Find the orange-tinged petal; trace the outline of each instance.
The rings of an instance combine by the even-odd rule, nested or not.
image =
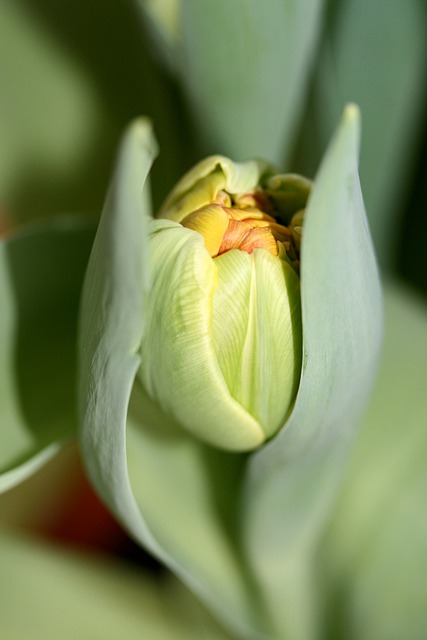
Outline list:
[[[252,230],[252,226],[247,222],[230,219],[228,221],[228,225],[223,237],[221,245],[218,253],[221,254],[233,249],[238,249],[245,238]]]
[[[219,251],[219,255],[224,253],[232,249],[237,249],[251,253],[256,248],[264,248],[274,255],[278,255],[278,250],[277,243],[270,229],[259,227],[254,228],[250,222],[233,220],[229,220],[228,228],[224,235]]]
[[[270,229],[266,228],[255,228],[248,234],[239,247],[240,250],[245,251],[250,254],[254,249],[259,248],[267,249],[271,253],[276,256],[278,255],[278,248],[277,243]]]
[[[217,204],[213,204],[196,211],[185,218],[182,223],[184,227],[197,231],[204,237],[205,245],[211,257],[215,257],[218,253],[222,242],[223,236],[228,227],[229,219],[222,206]]]

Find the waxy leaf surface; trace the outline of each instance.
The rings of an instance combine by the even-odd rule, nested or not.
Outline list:
[[[76,393],[76,327],[80,292],[94,231],[93,223],[80,217],[61,217],[56,221],[31,226],[2,239],[0,246],[0,377],[0,492],[8,489],[27,477],[56,452],[63,443],[75,436],[77,428]]]
[[[382,298],[376,264],[367,224],[357,170],[360,125],[357,107],[349,105],[316,177],[306,211],[301,252],[301,281],[303,340],[303,364],[300,386],[293,411],[284,428],[272,441],[250,458],[247,478],[245,514],[243,528],[247,551],[259,580],[264,598],[279,637],[310,638],[315,633],[317,596],[313,593],[311,570],[315,545],[336,493],[349,442],[365,406],[374,378],[381,339],[382,315]]]

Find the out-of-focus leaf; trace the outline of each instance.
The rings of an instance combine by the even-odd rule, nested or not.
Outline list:
[[[325,637],[345,637],[349,640],[398,640],[405,638],[412,640],[424,638],[427,627],[427,614],[425,604],[427,596],[427,516],[425,506],[427,491],[427,306],[404,289],[395,286],[386,289],[386,321],[385,342],[379,378],[346,475],[344,485],[334,517],[318,555],[322,569],[321,580],[324,585],[330,583],[329,619]]]
[[[161,61],[174,72],[179,72],[179,60],[177,56],[177,52],[180,42],[179,18],[181,9],[181,0],[134,0],[141,11],[147,29],[151,37],[156,53]]]
[[[152,548],[162,560],[177,573],[222,620],[241,637],[248,639],[264,637],[255,631],[264,627],[262,612],[259,608],[252,582],[236,543],[237,514],[236,509],[242,456],[217,451],[203,444],[185,433],[179,424],[165,424],[165,415],[145,398],[142,412],[140,395],[143,391],[136,386],[131,403],[127,429],[127,448],[128,470],[133,492],[150,534],[155,540],[161,553]],[[150,539],[148,532],[141,538],[142,528],[138,538],[147,545]]]
[[[322,0],[270,0],[267,4],[253,0],[189,0],[181,4],[181,47],[178,51],[182,83],[186,90],[199,132],[208,153],[223,153],[238,161],[259,156],[282,165],[287,159],[294,140],[294,130],[298,123],[321,22]]]
[[[68,446],[61,448],[55,456],[28,478],[9,490],[0,495],[0,526],[41,531],[53,531],[57,524],[60,517],[70,504],[70,493],[75,495],[75,485],[79,486],[82,476],[80,458],[77,444],[75,441]]]
[[[252,599],[250,578],[244,573],[238,553],[231,542],[234,524],[233,501],[238,492],[228,492],[229,485],[237,485],[237,474],[242,458],[219,453],[189,436],[146,399],[141,412],[142,385],[134,382],[139,365],[139,350],[143,329],[146,277],[145,258],[147,249],[144,229],[150,210],[147,176],[155,151],[151,130],[146,121],[136,121],[129,129],[122,144],[115,178],[105,207],[88,269],[82,305],[81,340],[81,369],[82,451],[89,474],[97,491],[136,539],[170,567],[234,628],[248,639],[260,613]]]
[[[52,195],[56,193],[60,184],[79,173],[80,165],[91,148],[102,110],[101,103],[83,68],[70,58],[26,8],[23,3],[6,0],[0,6],[0,132],[0,203],[7,209],[19,209],[20,217],[24,217],[21,207],[31,208],[31,215],[50,213],[47,207],[36,199],[29,201],[28,194],[40,196],[45,182],[50,181]]]
[[[75,368],[76,348],[76,327],[80,290],[94,232],[93,222],[72,216],[59,218],[55,221],[30,227],[3,240],[0,244],[0,377],[0,490],[5,490],[24,479],[56,452],[61,445],[76,432]]]
[[[351,105],[346,110],[343,121],[317,175],[306,212],[301,253],[301,285],[303,328],[303,367],[300,387],[293,412],[286,426],[272,442],[251,457],[246,492],[246,511],[243,524],[247,550],[260,585],[260,591],[278,637],[301,639],[315,637],[317,624],[317,599],[314,593],[310,565],[316,540],[334,499],[351,437],[365,405],[373,381],[381,338],[382,298],[372,245],[367,226],[357,170],[359,135],[359,120],[357,108]]]
[[[33,540],[2,532],[0,536],[0,562],[2,569],[0,579],[1,597],[0,601],[1,635],[9,640],[44,640],[48,638],[106,640],[121,638],[128,640],[146,638],[152,640],[187,640],[191,638],[210,640],[230,640],[230,636],[220,629],[212,618],[177,580],[168,575],[161,578],[141,572],[115,561],[68,553]]]
[[[376,0],[343,0],[339,6],[320,61],[312,116],[320,126],[323,144],[329,137],[337,117],[346,101],[355,101],[360,105],[363,116],[364,134],[361,147],[360,174],[367,211],[375,244],[381,264],[388,269],[392,265],[394,244],[397,240],[398,226],[397,216],[406,192],[407,181],[413,158],[424,101],[425,83],[425,61],[427,57],[427,11],[420,0]]]
[[[0,212],[14,224],[64,211],[100,212],[119,136],[131,118],[142,112],[154,118],[159,140],[164,151],[152,175],[159,204],[165,196],[170,184],[174,183],[193,160],[194,145],[189,133],[189,120],[175,82],[165,70],[152,59],[149,39],[143,34],[132,2],[123,2],[118,10],[116,0],[75,0],[66,6],[53,0],[6,0],[0,3],[0,204]]]

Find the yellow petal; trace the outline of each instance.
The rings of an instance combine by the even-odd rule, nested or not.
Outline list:
[[[271,230],[267,227],[252,226],[251,221],[241,221],[230,219],[228,223],[228,227],[224,234],[218,253],[220,255],[232,249],[237,249],[251,253],[256,248],[264,248],[274,255],[278,255],[278,249],[276,240]]]
[[[185,227],[196,231],[204,237],[205,245],[210,255],[214,257],[218,254],[224,234],[228,228],[229,219],[224,210],[220,205],[214,204],[198,210],[188,216],[183,220],[182,225]]]

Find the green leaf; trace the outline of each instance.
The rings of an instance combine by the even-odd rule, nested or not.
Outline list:
[[[134,379],[139,366],[138,352],[143,334],[143,313],[147,267],[146,225],[150,209],[147,176],[157,150],[148,121],[141,119],[134,122],[125,134],[120,151],[116,174],[108,196],[93,247],[84,287],[81,308],[80,389],[82,453],[91,479],[99,493],[125,521],[131,521],[130,526],[138,531],[143,526],[130,488],[127,474],[125,450],[125,437],[127,406]]]
[[[123,140],[114,181],[102,216],[87,273],[82,303],[81,332],[81,440],[83,457],[90,477],[97,491],[124,525],[139,542],[170,567],[234,628],[249,637],[248,621],[257,617],[256,606],[251,606],[248,581],[223,521],[232,519],[232,496],[227,495],[227,488],[235,479],[242,457],[218,453],[189,436],[145,396],[142,386],[134,381],[140,364],[140,346],[143,333],[146,279],[146,227],[150,212],[147,175],[155,154],[155,146],[149,124],[141,119],[131,126]]]
[[[212,640],[230,640],[230,636],[226,634],[179,582],[169,575],[158,577],[134,569],[115,560],[71,553],[16,534],[1,532],[0,539],[1,588],[0,611],[2,635],[9,640],[46,640],[46,638],[107,640],[148,638],[152,640],[187,640],[191,638],[208,638]]]
[[[179,61],[177,58],[177,51],[180,41],[179,20],[180,6],[181,0],[135,0],[137,6],[141,13],[155,49],[155,52],[166,66],[175,73],[179,70]]]
[[[375,244],[381,264],[389,269],[392,265],[393,249],[398,239],[399,222],[398,217],[417,143],[418,129],[423,113],[425,89],[425,62],[427,55],[427,17],[423,3],[418,0],[409,0],[403,3],[399,0],[347,0],[341,3],[334,15],[334,21],[330,26],[327,44],[320,58],[315,89],[314,118],[320,127],[323,142],[329,138],[335,122],[345,103],[352,100],[359,104],[363,115],[364,134],[361,147],[360,172],[367,211]]]
[[[33,226],[9,236],[0,243],[0,331],[2,338],[0,345],[0,490],[4,491],[27,477],[55,453],[63,443],[74,436],[77,426],[75,387],[76,328],[80,290],[93,236],[93,221],[71,216],[60,218],[56,221]]]
[[[2,92],[0,103],[0,174],[2,178],[1,206],[12,219],[28,220],[59,209],[65,201],[60,195],[62,190],[68,191],[68,202],[79,203],[78,211],[83,203],[79,200],[76,182],[78,177],[82,188],[82,165],[88,171],[88,157],[92,152],[98,128],[105,117],[105,107],[99,94],[90,81],[87,65],[79,64],[77,56],[73,59],[63,42],[58,42],[42,19],[34,18],[35,2],[1,2],[0,7],[0,84],[8,89]]]
[[[17,2],[8,0],[0,3],[0,86],[8,87],[0,96],[0,170],[1,180],[0,215],[13,223],[22,222],[63,211],[84,211],[99,212],[117,145],[124,128],[134,114],[142,112],[155,119],[158,136],[163,152],[152,178],[159,204],[169,188],[194,160],[194,145],[189,142],[189,121],[175,81],[152,58],[150,44],[145,34],[141,35],[141,26],[131,2],[123,3],[118,12],[115,0],[94,0],[90,3],[74,2],[66,10],[55,0],[21,0]]]
[[[312,551],[335,497],[347,450],[355,427],[360,418],[373,382],[381,335],[382,312],[379,279],[365,215],[357,171],[357,159],[359,140],[359,115],[356,107],[350,105],[316,177],[306,212],[301,253],[301,285],[303,328],[303,366],[300,386],[293,412],[284,429],[267,446],[250,457],[246,489],[243,527],[247,551],[278,638],[313,638],[318,622],[311,572]]]
[[[342,633],[349,640],[393,640],[423,638],[427,625],[425,601],[427,590],[427,519],[425,505],[427,490],[427,398],[426,394],[427,368],[427,306],[411,292],[397,285],[386,287],[385,308],[385,339],[378,380],[352,456],[347,469],[344,483],[332,521],[319,552],[321,579],[328,597],[325,603],[326,621],[340,638]],[[331,630],[325,629],[325,637],[333,637]]]
[[[207,153],[223,153],[238,161],[257,156],[282,164],[288,158],[305,96],[309,74],[321,22],[322,0],[269,0],[268,6],[255,0],[190,0],[182,3],[181,27],[180,31],[181,47],[178,51],[181,79],[188,96],[196,124]]]
[[[251,578],[246,569],[240,550],[236,547],[237,521],[236,500],[241,479],[243,456],[217,451],[186,434],[180,425],[171,421],[144,393],[141,386],[134,385],[127,426],[127,467],[134,498],[144,525],[132,526],[131,531],[138,540],[176,573],[227,626],[240,637],[249,639],[263,637],[254,632],[263,628],[262,613],[259,609]],[[131,524],[131,513],[122,513],[122,520],[128,528]]]

